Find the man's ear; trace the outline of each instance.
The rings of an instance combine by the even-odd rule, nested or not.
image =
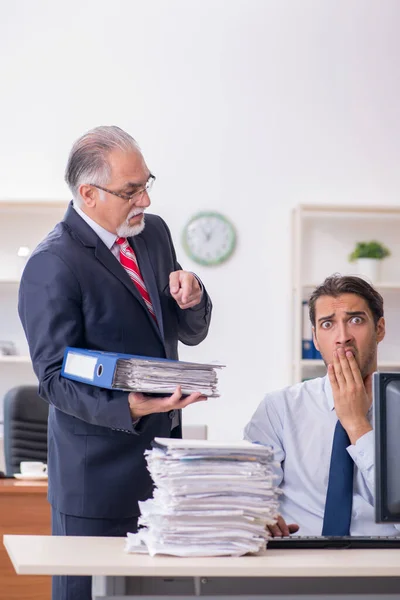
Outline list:
[[[384,317],[381,317],[378,321],[376,326],[377,338],[377,343],[379,343],[384,339],[385,335],[385,321]]]
[[[313,341],[315,346],[318,351],[320,351],[316,336],[315,328],[313,325],[312,329]]]
[[[96,204],[96,200],[97,196],[96,191],[92,186],[84,184],[82,184],[79,188],[79,193],[83,201],[84,205],[85,205],[90,208],[94,208]]]

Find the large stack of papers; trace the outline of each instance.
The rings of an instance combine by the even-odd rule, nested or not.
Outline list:
[[[155,485],[153,498],[139,504],[141,513],[138,533],[127,535],[126,552],[147,552],[151,555],[164,554],[179,556],[221,556],[226,555],[239,556],[249,553],[255,553],[265,548],[268,537],[267,525],[275,523],[275,517],[278,511],[278,494],[273,475],[273,454],[271,448],[243,441],[237,444],[217,443],[201,440],[182,440],[163,438],[155,438],[153,449],[145,453],[147,464]]]
[[[132,358],[130,359],[121,359],[117,362],[114,378],[114,385],[122,389],[134,390],[146,393],[173,393],[179,384],[184,394],[190,394],[194,392],[201,392],[204,396],[218,397],[216,367],[221,369],[222,365],[194,363],[161,359]]]
[[[224,365],[196,363],[157,358],[147,357],[84,349],[71,347],[67,347],[64,353],[64,358],[61,373],[63,377],[74,380],[105,388],[156,394],[172,394],[179,384],[183,394],[187,395],[196,392],[201,392],[204,396],[218,397],[216,370]]]

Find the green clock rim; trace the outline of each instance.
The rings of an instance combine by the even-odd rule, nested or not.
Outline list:
[[[216,266],[225,262],[233,253],[236,247],[237,237],[236,229],[232,222],[225,216],[221,213],[214,211],[203,211],[193,215],[185,225],[182,236],[182,244],[185,251],[191,260],[203,266]],[[224,255],[218,259],[212,260],[208,260],[199,258],[194,255],[188,245],[186,237],[186,233],[191,223],[203,217],[216,217],[226,223],[230,228],[233,234],[230,245]]]

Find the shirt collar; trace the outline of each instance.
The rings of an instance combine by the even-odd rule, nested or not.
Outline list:
[[[333,393],[328,375],[327,374],[324,378],[324,390],[327,400],[329,409],[332,410],[334,409],[334,404]]]
[[[100,238],[106,246],[110,251],[117,238],[117,235],[105,229],[97,223],[92,219],[85,213],[73,202],[73,208],[79,215],[91,228]]]

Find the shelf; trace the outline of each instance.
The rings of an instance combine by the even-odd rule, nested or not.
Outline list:
[[[60,209],[66,211],[69,203],[68,199],[62,200],[64,199],[56,200],[34,199],[30,200],[24,199],[6,199],[2,198],[0,201],[0,211],[9,211],[22,210],[27,211],[41,209],[45,208],[48,212],[48,209]]]
[[[377,239],[384,241],[391,251],[392,257],[384,262],[379,280],[372,282],[373,287],[384,297],[387,328],[385,342],[379,353],[379,357],[388,359],[378,363],[378,370],[400,372],[400,327],[399,310],[400,288],[400,271],[397,258],[400,254],[400,239],[398,234],[400,221],[400,206],[356,205],[314,205],[306,203],[297,206],[293,211],[292,228],[292,280],[291,307],[293,312],[292,323],[292,352],[293,362],[291,375],[293,384],[300,381],[305,377],[320,376],[327,372],[323,360],[301,360],[301,348],[304,331],[307,326],[307,338],[310,334],[307,307],[303,305],[330,274],[339,273],[343,276],[355,276],[362,277],[356,264],[349,262],[348,258],[357,240]]]
[[[0,354],[0,419],[2,415],[3,399],[8,390],[19,385],[37,385],[37,380],[30,357],[25,335],[19,318],[17,306],[17,299],[21,284],[21,276],[27,262],[28,257],[18,256],[20,248],[26,246],[30,251],[30,255],[34,250],[64,216],[69,204],[69,199],[39,198],[35,199],[23,198],[4,198],[0,199],[0,231],[1,235],[0,250],[0,300],[2,311],[2,316],[0,320],[0,336],[4,344],[0,343],[2,352],[13,351],[18,355]],[[314,279],[313,275],[309,275],[308,279]],[[0,423],[0,437],[2,427]]]
[[[320,358],[319,360],[315,359],[304,359],[300,361],[301,366],[308,367],[324,367],[325,365],[325,363]]]
[[[22,363],[31,364],[31,361],[30,356],[24,355],[0,355],[0,363]]]
[[[380,290],[400,290],[400,282],[378,282],[372,284],[375,289]],[[316,287],[321,284],[305,283],[301,285],[302,289],[312,289],[316,288]]]
[[[321,368],[326,366],[323,360],[304,359],[300,361],[301,367],[312,367]],[[380,361],[378,365],[378,369],[384,368],[386,369],[391,368],[396,369],[400,369],[400,359],[398,362],[388,361]]]
[[[365,205],[353,206],[339,205],[335,206],[323,205],[301,205],[300,208],[302,217],[308,219],[336,219],[340,220],[347,219],[361,219],[365,220],[378,218],[383,220],[387,219],[400,218],[400,209],[396,206],[372,206]]]
[[[20,283],[20,279],[0,279],[0,285],[19,285]]]
[[[305,214],[310,212],[326,216],[327,213],[333,213],[342,216],[346,216],[350,213],[356,212],[358,216],[371,213],[383,215],[388,214],[396,214],[400,216],[400,208],[396,205],[384,205],[380,206],[374,205],[366,205],[362,204],[356,205],[337,204],[333,205],[325,204],[327,205],[313,204],[300,204],[299,207],[300,211]]]

